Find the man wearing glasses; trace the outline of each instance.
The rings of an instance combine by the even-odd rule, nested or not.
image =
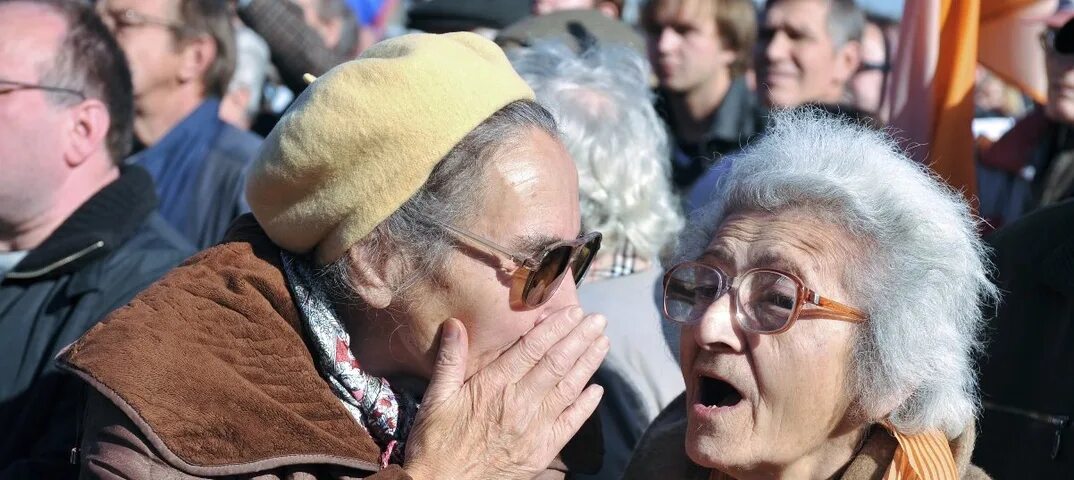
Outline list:
[[[235,68],[236,49],[233,29],[229,20],[226,3],[213,0],[102,0],[97,3],[97,10],[125,53],[131,66],[135,106],[134,130],[136,141],[135,155],[128,161],[148,169],[156,182],[162,216],[200,249],[219,242],[234,218],[248,210],[243,197],[244,171],[260,144],[260,138],[219,120],[220,99],[224,94]]]
[[[69,454],[75,443],[76,421],[82,410],[77,381],[60,373],[52,360],[61,349],[186,256],[190,246],[155,213],[156,198],[151,178],[140,168],[119,166],[130,148],[132,108],[129,72],[120,50],[93,11],[77,2],[54,0],[0,0],[0,333],[0,478],[70,478]]]
[[[1046,103],[1023,119],[980,156],[981,170],[980,179],[981,214],[995,227],[1011,223],[1020,217],[1034,210],[1057,203],[1074,196],[1074,121],[1074,21],[1074,5],[1064,0],[1056,13],[1045,19],[1040,41],[1044,53],[1048,86]]]

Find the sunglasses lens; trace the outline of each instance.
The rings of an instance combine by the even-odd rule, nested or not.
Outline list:
[[[584,278],[592,261],[600,247],[601,240],[600,236],[596,236],[581,246],[580,246],[571,265],[571,268],[576,285],[580,285]]]
[[[532,307],[536,307],[544,303],[554,294],[565,274],[569,264],[572,250],[569,246],[564,245],[555,248],[547,253],[536,271],[532,272],[523,292],[523,298],[526,304]]]
[[[688,263],[673,267],[668,273],[665,279],[664,298],[664,308],[666,317],[672,321],[689,324],[696,323],[708,308],[724,290],[725,277],[716,269],[702,265]]]

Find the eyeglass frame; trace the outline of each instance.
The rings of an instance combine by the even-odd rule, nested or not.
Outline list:
[[[497,254],[511,260],[517,267],[513,269],[500,269],[512,277],[511,294],[512,305],[521,308],[536,308],[544,304],[547,300],[536,305],[526,305],[524,291],[530,276],[536,274],[546,257],[555,249],[564,246],[569,246],[572,250],[567,267],[554,288],[548,296],[549,299],[558,291],[566,274],[579,252],[580,247],[589,243],[596,239],[596,245],[586,266],[585,271],[576,274],[575,285],[581,285],[601,244],[602,234],[596,231],[583,234],[574,240],[566,241],[557,241],[543,248],[538,257],[527,256],[514,252],[489,239],[437,220],[425,217],[427,221],[438,226],[455,235],[472,242],[471,246],[477,246],[484,247],[486,253]],[[523,270],[529,271],[525,276],[518,273]]]
[[[189,31],[189,27],[177,22],[167,20],[144,14],[133,9],[127,9],[114,10],[108,9],[101,10],[102,18],[106,14],[111,20],[111,25],[106,19],[105,24],[110,26],[110,28],[117,32],[125,28],[133,27],[154,26],[170,30],[178,36],[182,36]]]
[[[1052,52],[1058,55],[1065,56],[1070,56],[1074,55],[1074,48],[1070,51],[1061,51],[1056,48],[1055,41],[1062,31],[1067,30],[1066,35],[1074,35],[1074,32],[1068,31],[1074,28],[1074,21],[1069,20],[1058,28],[1046,28],[1040,33],[1038,37],[1041,47],[1046,51]]]
[[[796,290],[795,305],[786,322],[781,328],[771,331],[761,331],[747,327],[739,316],[745,313],[735,311],[735,320],[743,329],[756,334],[773,335],[784,333],[802,316],[804,304],[815,305],[808,310],[837,315],[828,319],[856,323],[862,323],[868,320],[868,316],[861,310],[823,296],[806,286],[804,281],[795,274],[771,268],[752,268],[736,276],[731,276],[718,267],[697,261],[687,261],[678,263],[667,270],[663,277],[661,307],[664,318],[674,323],[682,325],[699,325],[704,316],[704,311],[695,320],[687,322],[676,320],[669,314],[667,306],[668,287],[672,272],[681,267],[693,265],[709,269],[724,277],[721,290],[714,296],[705,310],[725,295],[730,294],[736,310],[740,309],[738,294],[739,280],[755,273],[773,273],[790,279],[795,284]]]
[[[39,90],[51,92],[71,94],[77,96],[82,100],[87,100],[86,93],[78,90],[62,87],[38,84],[9,80],[0,78],[0,95],[4,95],[18,91],[27,90]],[[3,85],[10,85],[14,87],[6,90]]]

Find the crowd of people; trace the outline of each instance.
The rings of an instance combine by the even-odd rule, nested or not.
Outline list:
[[[0,478],[118,478],[633,479],[793,478],[896,479],[1067,478],[1074,474],[1074,442],[1063,442],[1074,413],[1074,344],[1066,333],[1074,317],[1074,199],[1074,5],[1062,0],[1054,14],[1035,20],[1046,62],[1047,100],[1037,106],[991,71],[979,69],[975,119],[977,191],[969,197],[907,154],[884,108],[901,39],[899,21],[867,10],[853,0],[428,0],[0,0],[0,246]]]

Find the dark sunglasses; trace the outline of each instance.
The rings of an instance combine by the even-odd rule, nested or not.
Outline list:
[[[1061,27],[1054,29],[1047,29],[1041,33],[1040,38],[1041,45],[1044,49],[1055,52],[1062,55],[1069,55],[1074,54],[1074,20],[1065,22]]]
[[[546,247],[537,256],[529,257],[511,251],[490,240],[447,224],[430,219],[428,220],[487,253],[506,257],[516,264],[516,268],[507,272],[512,275],[511,302],[513,306],[530,309],[539,307],[548,301],[558,290],[569,268],[572,273],[575,284],[580,285],[600,247],[602,236],[598,231],[585,234],[574,240],[556,242]]]
[[[823,318],[858,323],[868,320],[866,314],[860,310],[822,296],[805,286],[804,282],[795,275],[777,270],[760,268],[749,270],[736,277],[730,277],[719,268],[699,262],[684,262],[670,268],[665,274],[663,281],[663,312],[666,319],[677,323],[691,325],[698,324],[712,304],[725,295],[730,294],[736,320],[743,329],[757,334],[777,334],[787,331],[800,317]]]

